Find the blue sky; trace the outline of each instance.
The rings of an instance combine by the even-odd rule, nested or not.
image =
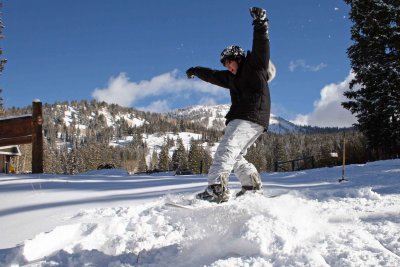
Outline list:
[[[219,69],[223,68],[219,61],[220,52],[228,45],[235,44],[247,50],[251,48],[252,36],[251,18],[248,9],[251,5],[266,8],[270,21],[271,58],[277,68],[277,76],[270,84],[273,113],[298,123],[323,126],[348,126],[355,120],[349,111],[341,109],[342,94],[352,76],[346,50],[352,43],[350,36],[351,22],[348,18],[349,7],[341,0],[319,1],[278,0],[274,1],[218,0],[185,1],[181,0],[156,1],[152,0],[135,1],[131,0],[72,0],[68,1],[54,0],[4,0],[2,14],[5,27],[4,38],[0,43],[8,62],[1,76],[0,85],[3,90],[2,96],[6,107],[20,107],[28,105],[37,98],[46,103],[68,100],[97,99],[146,110],[161,112],[197,104],[215,104],[230,103],[228,90],[209,85],[197,79],[187,81],[184,70],[192,66],[202,66]]]

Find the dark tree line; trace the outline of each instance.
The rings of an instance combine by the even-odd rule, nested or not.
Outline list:
[[[43,105],[44,125],[45,172],[72,174],[93,170],[101,165],[108,164],[118,167],[122,167],[131,172],[143,172],[157,170],[191,170],[195,173],[207,173],[212,160],[211,147],[217,143],[222,135],[222,131],[203,127],[182,119],[177,119],[161,114],[139,111],[95,101],[75,101]],[[246,156],[249,161],[254,163],[259,171],[273,171],[275,161],[283,161],[312,156],[315,158],[315,167],[328,166],[340,164],[343,147],[343,131],[335,128],[323,129],[319,133],[317,128],[313,128],[312,133],[280,134],[263,134],[249,150]],[[357,131],[347,130],[346,134],[347,144],[347,163],[358,163],[375,159],[367,148],[366,141],[363,135]],[[21,148],[27,152],[14,163],[20,172],[30,171],[30,147],[26,145]],[[191,140],[189,146],[185,147],[181,138],[171,139],[165,133],[180,133],[185,131],[199,134],[199,138]],[[144,137],[148,134],[155,134],[164,138],[163,144],[151,151]],[[31,112],[31,106],[24,108],[14,108],[6,109],[6,116],[12,116],[26,114]],[[133,125],[129,122],[129,118],[135,118],[145,121],[142,125]],[[330,158],[331,152],[336,152],[340,158]]]
[[[363,1],[353,0],[344,0],[351,8],[350,17],[354,24],[351,29],[351,34],[354,44],[348,48],[348,53],[355,76],[350,85],[350,90],[344,93],[349,100],[342,105],[355,114],[358,120],[356,128],[366,136],[368,146],[379,159],[398,157],[400,153],[400,57],[399,53],[400,47],[400,0],[367,0]]]
[[[45,172],[73,174],[95,169],[101,165],[107,163],[117,167],[122,167],[132,172],[139,172],[160,169],[164,170],[192,168],[198,153],[193,153],[190,149],[186,152],[181,139],[176,141],[166,138],[160,153],[151,153],[143,137],[145,135],[155,134],[162,136],[168,133],[177,133],[185,131],[197,133],[202,133],[200,139],[191,141],[200,147],[200,143],[208,142],[210,144],[217,142],[221,134],[220,131],[209,129],[187,121],[174,119],[157,113],[145,112],[92,100],[94,101],[84,101],[60,102],[53,104],[44,104],[43,109],[44,122]],[[30,156],[28,152],[25,156],[17,160],[17,170],[23,172],[30,171]],[[5,111],[5,116],[16,116],[31,113],[33,108],[29,106],[24,108],[10,108]],[[128,121],[133,118],[144,121],[142,125],[133,125]],[[203,161],[203,172],[206,172],[209,156],[205,156],[205,151],[201,157],[208,159]],[[123,141],[120,145],[110,146],[110,142],[117,143],[117,139]],[[29,152],[30,145],[23,145],[22,150]],[[171,149],[176,145],[178,149],[171,157]],[[200,172],[196,167],[195,173]]]
[[[314,158],[314,167],[328,167],[340,165],[342,161],[344,132],[338,132],[334,133],[314,133],[310,134],[300,133],[296,133],[280,135],[271,133],[263,134],[257,141],[248,151],[246,158],[256,166],[259,171],[273,171],[275,166],[275,162],[283,162],[312,157]],[[362,163],[372,159],[370,154],[365,144],[365,138],[357,131],[347,130],[345,135],[346,141],[346,160],[347,164]],[[296,167],[305,169],[313,167],[309,162],[300,162],[301,165]],[[289,162],[283,169],[288,171],[292,169]],[[334,152],[339,157],[331,157]]]

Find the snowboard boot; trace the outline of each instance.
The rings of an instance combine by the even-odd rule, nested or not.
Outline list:
[[[247,192],[251,192],[261,194],[263,194],[263,189],[261,181],[261,178],[258,173],[255,173],[250,175],[251,180],[253,184],[254,185],[246,186],[242,186],[241,190],[236,194],[236,197],[239,197],[243,195]]]
[[[221,175],[221,184],[218,184],[210,185],[206,188],[204,192],[197,194],[196,197],[197,199],[206,200],[206,201],[219,203],[226,202],[229,200],[229,191],[227,187],[228,178],[229,174],[227,175]]]
[[[196,197],[197,199],[206,200],[206,201],[219,203],[226,202],[229,200],[229,191],[225,188],[223,188],[220,184],[216,184],[214,185],[210,185],[206,188],[204,192],[197,194]]]

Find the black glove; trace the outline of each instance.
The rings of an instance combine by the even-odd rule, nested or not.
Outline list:
[[[250,13],[253,18],[253,25],[261,25],[266,24],[267,20],[268,21],[267,17],[266,10],[261,8],[255,7],[251,7],[250,9]]]
[[[195,69],[192,67],[190,68],[186,71],[187,78],[190,79],[194,78],[195,74]]]

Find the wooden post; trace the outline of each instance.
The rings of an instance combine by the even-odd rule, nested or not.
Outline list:
[[[345,178],[345,173],[346,151],[346,143],[345,134],[344,132],[343,141],[343,150],[342,165],[342,180],[346,179]]]
[[[342,176],[339,180],[340,183],[346,181],[347,181],[349,180],[345,178],[345,172],[346,156],[346,140],[345,133],[344,131],[343,138],[343,148],[342,165]]]
[[[42,127],[43,122],[42,111],[42,103],[38,100],[34,100],[32,104],[33,109],[32,118],[32,131],[33,129],[32,136],[32,173],[43,173],[43,135],[42,131],[43,125]]]

